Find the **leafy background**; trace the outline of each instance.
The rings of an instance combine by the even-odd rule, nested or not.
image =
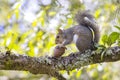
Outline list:
[[[65,29],[71,27],[76,24],[74,17],[77,11],[80,10],[91,10],[91,11],[97,20],[98,23],[100,27],[101,37],[100,41],[99,43],[107,47],[116,46],[120,46],[120,1],[118,0],[0,0],[0,47],[2,51],[6,51],[6,49],[10,49],[12,51],[22,55],[26,55],[34,57],[44,56],[47,55],[52,56],[52,52],[55,45],[55,37],[58,28],[63,28]],[[110,63],[106,63],[90,65],[83,68],[74,70],[70,72],[69,76],[66,71],[60,71],[61,74],[69,80],[119,80],[120,73],[120,62],[118,61],[119,62]],[[4,71],[0,71],[0,80],[57,80],[47,75],[33,75],[26,71],[6,71],[2,70]],[[64,56],[68,55],[68,54],[77,50],[74,44],[67,46],[68,50],[67,50],[65,55]]]

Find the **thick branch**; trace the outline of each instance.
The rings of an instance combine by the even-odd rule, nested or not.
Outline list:
[[[50,75],[54,77],[56,77],[60,80],[64,80],[66,79],[62,77],[58,72],[60,70],[65,70],[70,71],[77,68],[80,68],[87,65],[99,63],[106,62],[113,62],[119,60],[120,60],[120,47],[116,46],[118,47],[114,47],[106,49],[99,49],[96,51],[92,51],[88,50],[84,53],[78,53],[80,52],[75,53],[71,53],[69,56],[58,58],[57,59],[52,57],[44,56],[46,57],[31,57],[20,55],[16,55],[12,52],[0,52],[0,70],[17,70],[28,71],[34,74],[46,74]],[[102,53],[102,57],[101,55]]]

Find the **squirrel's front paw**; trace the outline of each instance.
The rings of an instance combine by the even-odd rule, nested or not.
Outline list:
[[[61,48],[67,49],[63,44],[59,44],[57,45]]]
[[[62,44],[58,44],[59,47],[66,47]]]

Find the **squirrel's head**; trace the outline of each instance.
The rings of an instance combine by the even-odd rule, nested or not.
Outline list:
[[[65,38],[64,31],[65,30],[59,29],[58,28],[58,32],[56,36],[55,43],[58,44],[62,44]]]

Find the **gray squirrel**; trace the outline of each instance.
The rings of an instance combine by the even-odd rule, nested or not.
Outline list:
[[[89,49],[93,50],[96,49],[94,45],[94,44],[99,42],[100,35],[99,28],[99,27],[94,19],[93,15],[91,14],[89,14],[91,13],[87,10],[83,11],[78,11],[78,12],[75,16],[76,22],[77,20],[78,25],[76,25],[70,28],[64,30],[60,29],[58,29],[58,33],[56,37],[55,42],[56,44],[60,44],[61,46],[65,46],[71,43],[72,42],[74,42],[75,43],[77,48],[80,52],[84,52],[85,50]]]

